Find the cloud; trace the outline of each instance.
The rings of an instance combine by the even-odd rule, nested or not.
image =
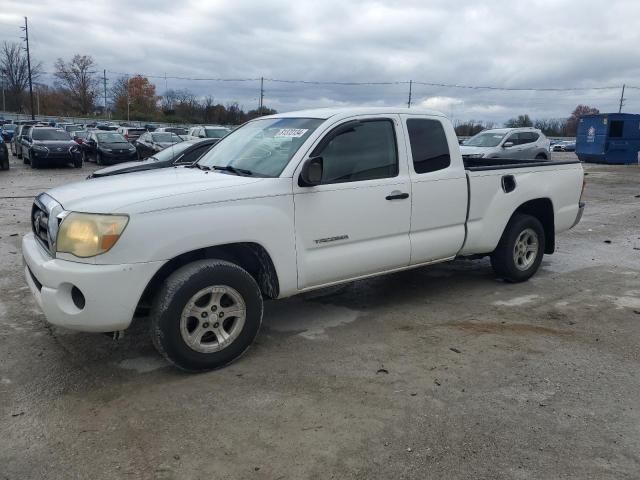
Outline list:
[[[68,59],[75,53],[88,54],[95,58],[100,73],[106,69],[109,84],[117,78],[117,72],[153,74],[159,92],[167,88],[187,88],[202,96],[209,94],[222,103],[234,101],[253,109],[259,100],[259,80],[243,82],[189,81],[169,77],[298,79],[307,81],[414,82],[512,87],[561,87],[616,86],[612,90],[575,92],[512,92],[413,85],[413,97],[460,119],[501,121],[524,112],[533,117],[566,117],[578,103],[592,104],[602,111],[616,110],[622,83],[631,84],[640,77],[640,62],[635,61],[640,34],[636,24],[640,14],[640,1],[613,0],[605,5],[598,1],[532,0],[526,2],[458,0],[400,0],[395,2],[326,0],[274,0],[267,2],[255,0],[191,0],[180,2],[165,0],[94,0],[90,5],[80,0],[4,0],[0,20],[0,40],[19,41],[22,16],[29,16],[32,53],[50,73],[57,57]],[[280,111],[324,105],[406,105],[409,84],[348,86],[340,85],[282,84],[265,80],[265,100]],[[640,90],[627,89],[626,111],[640,111]]]
[[[437,110],[445,112],[449,110],[453,107],[464,104],[464,100],[457,98],[436,96],[428,98],[420,102],[420,106],[425,108]]]

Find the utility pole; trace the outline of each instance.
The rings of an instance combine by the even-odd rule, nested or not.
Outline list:
[[[409,109],[411,107],[412,93],[412,80],[410,80],[409,83],[409,88],[408,102],[407,104]]]
[[[27,54],[28,74],[30,97],[31,114],[32,120],[35,120],[34,107],[33,94],[32,81],[32,77],[30,61],[29,39],[28,36],[28,20],[25,15],[25,26],[22,28],[25,32],[26,50]]]
[[[264,81],[263,77],[261,77],[260,82],[260,92],[259,111],[259,115],[262,115],[263,107],[264,90],[264,86],[263,85]]]
[[[3,77],[2,82],[2,111],[5,112],[6,110],[5,92],[6,78],[7,77]]]
[[[624,98],[625,84],[623,84],[622,89],[619,106],[619,113],[621,113],[624,102]]]
[[[130,91],[129,87],[130,79],[127,75],[127,122],[129,122],[130,118]]]
[[[106,69],[104,69],[103,72],[103,77],[104,97],[104,111],[105,119],[109,118],[108,117],[107,108],[107,84]]]
[[[36,90],[37,106],[37,115],[40,116],[40,108],[39,97],[39,93],[40,89]]]

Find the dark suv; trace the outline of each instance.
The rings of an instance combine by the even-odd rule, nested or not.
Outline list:
[[[54,165],[73,164],[74,167],[78,168],[82,167],[82,161],[80,152],[77,143],[73,141],[68,133],[62,129],[41,127],[35,127],[30,129],[27,135],[23,135],[22,142],[22,154],[24,163],[30,163],[32,168],[38,168],[47,165]]]

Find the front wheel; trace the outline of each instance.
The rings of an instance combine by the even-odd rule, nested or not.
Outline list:
[[[2,163],[0,167],[0,170],[9,170],[10,168],[10,167],[9,159],[8,152],[6,156],[2,161]]]
[[[99,165],[103,165],[103,161],[102,154],[99,152],[97,152],[96,155],[96,164]]]
[[[200,260],[182,267],[167,278],[155,299],[151,314],[151,334],[154,345],[164,357],[179,368],[192,372],[215,369],[228,364],[242,355],[252,344],[259,330],[262,321],[263,305],[261,293],[255,280],[247,271],[232,263],[220,260]]]
[[[509,222],[495,250],[491,256],[491,263],[496,275],[508,282],[514,283],[526,281],[538,270],[544,254],[545,246],[544,228],[538,219],[532,216],[524,214],[515,214]]]

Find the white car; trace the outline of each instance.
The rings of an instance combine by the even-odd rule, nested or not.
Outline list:
[[[227,134],[231,132],[230,128],[219,126],[197,126],[189,129],[187,139],[196,139],[198,138],[202,139],[207,138],[220,139],[227,135]]]
[[[540,130],[528,127],[515,128],[487,129],[464,141],[460,148],[463,158],[485,158],[534,159],[545,161],[550,159],[550,141]]]
[[[119,331],[128,328],[136,311],[147,309],[150,315],[149,327],[157,349],[178,367],[191,371],[214,369],[235,360],[251,345],[261,325],[264,299],[282,298],[331,285],[465,257],[490,256],[496,275],[510,282],[525,281],[537,271],[544,254],[553,254],[556,234],[577,224],[582,214],[583,169],[578,161],[552,162],[474,159],[463,162],[452,125],[440,112],[385,108],[353,108],[301,111],[253,119],[227,136],[198,161],[197,168],[179,167],[94,179],[55,188],[36,197],[31,216],[33,231],[22,239],[26,278],[31,290],[50,323],[72,329],[97,332]]]

